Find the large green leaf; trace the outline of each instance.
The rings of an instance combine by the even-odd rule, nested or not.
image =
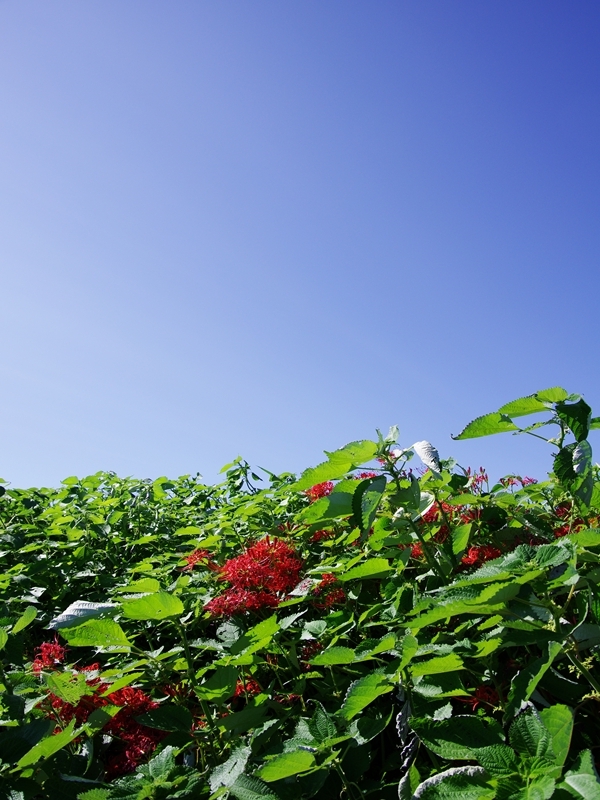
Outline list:
[[[507,722],[517,713],[523,702],[528,701],[545,673],[552,664],[557,655],[561,652],[562,646],[560,642],[549,642],[542,656],[530,663],[520,671],[512,681],[505,708],[504,717]]]
[[[480,437],[506,432],[517,431],[517,426],[513,423],[509,417],[498,412],[493,412],[477,418],[471,422],[456,436],[452,436],[453,439],[458,440]]]
[[[464,669],[464,664],[461,658],[455,654],[449,654],[444,656],[432,658],[422,662],[412,662],[410,670],[413,677],[452,672]]]
[[[47,627],[57,630],[68,627],[72,627],[80,624],[89,619],[94,619],[109,615],[114,614],[118,607],[117,603],[105,602],[101,603],[78,600],[69,605],[63,612],[51,620]]]
[[[570,707],[560,704],[556,704],[542,710],[540,714],[542,722],[550,734],[551,740],[551,745],[554,756],[554,760],[557,765],[562,767],[566,760],[569,751],[574,721],[573,711]]]
[[[238,800],[279,800],[278,795],[265,783],[257,778],[241,774],[229,788],[230,794]]]
[[[276,615],[271,615],[270,617],[262,621],[250,629],[231,646],[230,652],[234,655],[241,653],[251,653],[268,645],[276,634],[280,627]]]
[[[420,740],[432,751],[443,758],[450,760],[473,760],[477,755],[473,752],[478,748],[491,746],[500,744],[502,740],[501,732],[487,725],[480,719],[474,716],[459,715],[443,720],[435,720],[431,718],[411,719],[410,725],[417,734]]]
[[[360,529],[364,533],[370,530],[375,518],[376,513],[386,488],[386,479],[383,475],[360,482],[357,487],[352,499],[352,506],[354,522]]]
[[[368,440],[363,440],[350,443],[337,451],[327,452],[328,460],[312,468],[305,470],[298,481],[291,485],[291,489],[297,491],[306,490],[319,483],[340,478],[347,474],[352,468],[373,459],[377,451],[378,447],[376,443]]]
[[[34,764],[41,759],[47,758],[60,750],[67,745],[80,734],[79,730],[75,731],[75,720],[73,719],[65,729],[57,734],[46,737],[27,752],[17,763],[18,767],[23,768]]]
[[[345,582],[357,579],[369,579],[382,577],[389,573],[392,569],[389,564],[388,560],[381,558],[372,558],[366,560],[351,568],[347,572],[337,573],[338,580]]]
[[[48,688],[52,693],[68,703],[75,706],[84,695],[88,695],[93,693],[93,689],[88,686],[84,674],[75,672],[68,672],[56,673],[52,672],[45,676],[45,681]]]
[[[181,616],[184,612],[184,608],[183,604],[179,598],[165,591],[161,591],[153,594],[145,595],[141,597],[130,599],[123,599],[122,604],[123,612],[126,617],[137,620],[159,620],[168,618]]]
[[[564,777],[564,782],[572,794],[585,800],[600,800],[600,780],[596,771],[590,750],[585,750],[579,754],[577,761],[572,769],[567,772]]]
[[[25,629],[31,622],[36,619],[37,615],[37,609],[33,606],[28,606],[20,617],[14,625],[11,632],[15,635]]]
[[[480,767],[466,766],[445,770],[426,780],[418,786],[413,796],[413,800],[492,800],[495,796],[495,790],[487,785],[485,770]]]
[[[260,778],[267,782],[271,782],[283,779],[311,769],[315,764],[315,758],[313,754],[304,750],[295,750],[295,751],[284,753],[267,762],[257,773]]]
[[[376,673],[372,673],[352,683],[349,688],[342,706],[339,713],[344,719],[349,720],[353,718],[378,697],[393,690],[393,687],[388,676]]]
[[[498,409],[498,413],[507,415],[512,418],[546,411],[548,410],[547,402],[541,401],[537,395],[532,395],[526,396],[510,402]]]
[[[521,711],[510,726],[509,735],[510,744],[521,755],[532,758],[538,757],[553,756],[552,745],[552,740],[550,732],[543,723],[541,718],[536,709],[530,706]]]
[[[209,776],[209,783],[211,792],[214,792],[222,786],[229,787],[233,785],[242,774],[252,752],[251,747],[242,745],[234,749],[228,759],[214,769]]]
[[[324,665],[329,666],[333,665],[348,664],[352,663],[355,659],[355,651],[351,648],[339,646],[334,646],[314,656],[310,661],[311,664],[318,666]]]
[[[573,434],[578,443],[588,438],[587,437],[589,432],[591,419],[591,408],[583,399],[579,399],[577,402],[573,403],[560,402],[556,404],[555,409],[557,416],[566,424]]]
[[[561,387],[554,387],[543,390],[536,393],[537,398],[542,402],[555,403],[566,400],[568,396],[568,392]]]
[[[131,644],[120,625],[113,620],[107,619],[92,619],[74,627],[60,629],[61,634],[71,646],[109,648],[129,648]]]
[[[233,696],[236,686],[238,674],[236,668],[232,666],[220,666],[216,671],[206,682],[199,686],[194,687],[195,694],[201,699],[208,700],[217,704],[221,704]]]

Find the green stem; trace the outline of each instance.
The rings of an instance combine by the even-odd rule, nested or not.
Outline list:
[[[425,557],[432,571],[441,579],[444,584],[448,582],[443,572],[429,551],[429,548],[417,526],[411,518],[410,524],[420,543]]]

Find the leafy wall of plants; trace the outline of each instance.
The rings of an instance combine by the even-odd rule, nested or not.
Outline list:
[[[600,760],[600,479],[587,436],[600,422],[582,398],[555,387],[515,401],[471,422],[456,439],[510,432],[545,438],[555,450],[552,474],[543,482],[513,474],[491,486],[484,471],[473,472],[439,456],[427,441],[405,448],[397,444],[398,431],[346,445],[300,476],[256,473],[241,459],[225,467],[223,484],[207,487],[196,477],[142,481],[101,473],[82,479],[68,478],[58,490],[0,488],[0,796],[12,800],[55,798],[90,800],[165,798],[272,800],[387,798],[600,799],[597,765]],[[517,424],[529,414],[547,414],[527,427]]]

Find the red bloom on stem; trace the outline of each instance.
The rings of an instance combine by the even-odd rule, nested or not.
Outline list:
[[[335,532],[331,530],[327,531],[328,530],[319,530],[314,532],[311,538],[310,542],[316,542],[327,539],[335,537]]]
[[[357,480],[361,480],[373,478],[378,477],[378,473],[377,473],[373,471],[365,471],[354,475],[353,478]]]
[[[65,659],[66,652],[66,648],[60,645],[56,636],[55,641],[43,643],[36,649],[36,656],[32,664],[32,668],[34,672],[38,673],[47,668],[52,668],[63,663]]]
[[[221,577],[231,584],[230,588],[207,604],[205,608],[215,616],[229,616],[238,613],[276,607],[284,595],[297,585],[303,564],[289,544],[279,539],[271,539],[267,537],[248,548],[242,555],[228,560],[221,569]]]
[[[209,551],[201,549],[195,549],[192,553],[185,557],[187,564],[181,569],[184,571],[188,570],[192,570],[195,565],[200,561],[207,560],[209,556]]]
[[[263,691],[257,681],[252,678],[246,678],[245,680],[241,679],[238,679],[233,697],[242,697],[256,695],[260,694]]]
[[[497,548],[491,545],[484,545],[480,546],[471,546],[468,551],[460,561],[467,566],[480,566],[485,562],[497,558],[501,555],[501,551]]]
[[[479,705],[484,704],[497,707],[499,703],[499,696],[497,691],[491,687],[482,685],[476,689],[473,696],[468,698],[459,697],[455,698],[460,702],[470,705],[472,710],[475,711]]]
[[[333,491],[334,485],[332,481],[326,481],[315,485],[304,492],[309,498],[312,503],[321,498],[329,495]]]
[[[523,487],[528,485],[537,484],[538,480],[537,479],[525,476],[521,479],[521,483]]]
[[[325,608],[330,607],[335,604],[346,602],[346,592],[340,587],[335,586],[338,582],[337,577],[332,573],[327,573],[322,576],[321,582],[313,589],[313,593],[321,598],[318,602],[315,602],[315,606],[319,608]]]

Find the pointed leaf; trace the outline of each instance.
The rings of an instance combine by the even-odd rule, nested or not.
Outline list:
[[[84,601],[76,601],[68,606],[68,608],[52,620],[47,626],[51,629],[60,629],[79,625],[89,619],[99,618],[115,612],[118,607],[117,603],[99,603]]]
[[[429,441],[424,440],[415,443],[411,448],[418,456],[426,467],[433,472],[440,472],[440,460],[438,451]]]
[[[238,800],[279,800],[278,795],[265,783],[256,777],[252,777],[242,774],[236,780],[234,784],[229,787],[230,794]]]
[[[244,770],[252,751],[251,747],[247,746],[240,746],[235,748],[227,760],[215,768],[209,776],[209,783],[211,792],[215,792],[220,786],[230,787],[235,783]]]
[[[535,394],[526,396],[510,402],[502,406],[497,412],[512,417],[524,416],[529,414],[549,411],[547,403],[539,399],[538,395]]]
[[[358,526],[363,533],[368,532],[371,528],[378,508],[386,488],[386,479],[383,475],[378,477],[364,480],[359,483],[352,498],[352,505],[354,524]]]
[[[570,707],[560,704],[556,704],[542,710],[540,714],[542,722],[550,734],[552,750],[554,755],[554,761],[557,766],[563,766],[566,760],[570,747],[574,721],[573,711]]]
[[[267,762],[256,774],[263,780],[269,782],[280,780],[311,769],[315,764],[315,759],[313,754],[305,750],[298,750],[290,752],[284,753]]]
[[[510,720],[517,712],[523,702],[528,701],[538,684],[562,648],[561,642],[549,642],[542,657],[536,659],[518,673],[512,681],[504,714],[505,721]]]
[[[482,767],[467,766],[466,767],[452,768],[439,773],[420,784],[413,795],[413,800],[489,800],[495,797],[495,790],[486,785],[486,773]]]
[[[339,573],[337,576],[340,581],[345,582],[357,579],[369,579],[383,577],[392,570],[387,559],[381,558],[372,558],[364,561],[344,573]]]
[[[345,720],[350,720],[371,703],[378,697],[393,690],[393,686],[390,681],[390,677],[380,674],[374,673],[366,676],[352,683],[349,688],[342,706],[339,713]]]
[[[553,387],[536,393],[538,399],[543,402],[556,403],[566,400],[569,395],[562,387]]]
[[[585,800],[600,800],[600,780],[594,764],[590,750],[586,750],[581,752],[574,767],[565,774],[564,782],[575,796],[583,798]]]
[[[37,614],[37,609],[33,606],[28,606],[20,617],[14,625],[11,632],[12,634],[16,634],[23,630],[36,618]]]
[[[61,629],[61,634],[71,646],[77,646],[107,648],[129,648],[131,645],[120,625],[113,620],[105,619],[92,619],[74,627],[65,628]]]
[[[566,424],[573,434],[578,443],[587,439],[591,418],[591,408],[583,399],[579,399],[577,402],[573,403],[560,402],[556,404],[555,409],[557,416]]]
[[[165,591],[155,593],[132,599],[123,599],[122,604],[123,612],[125,616],[131,619],[142,620],[159,620],[177,616],[181,616],[184,612],[184,606],[179,598]]]
[[[456,440],[462,440],[518,430],[517,426],[506,416],[498,412],[494,412],[477,418],[471,422],[456,436],[451,437]]]

